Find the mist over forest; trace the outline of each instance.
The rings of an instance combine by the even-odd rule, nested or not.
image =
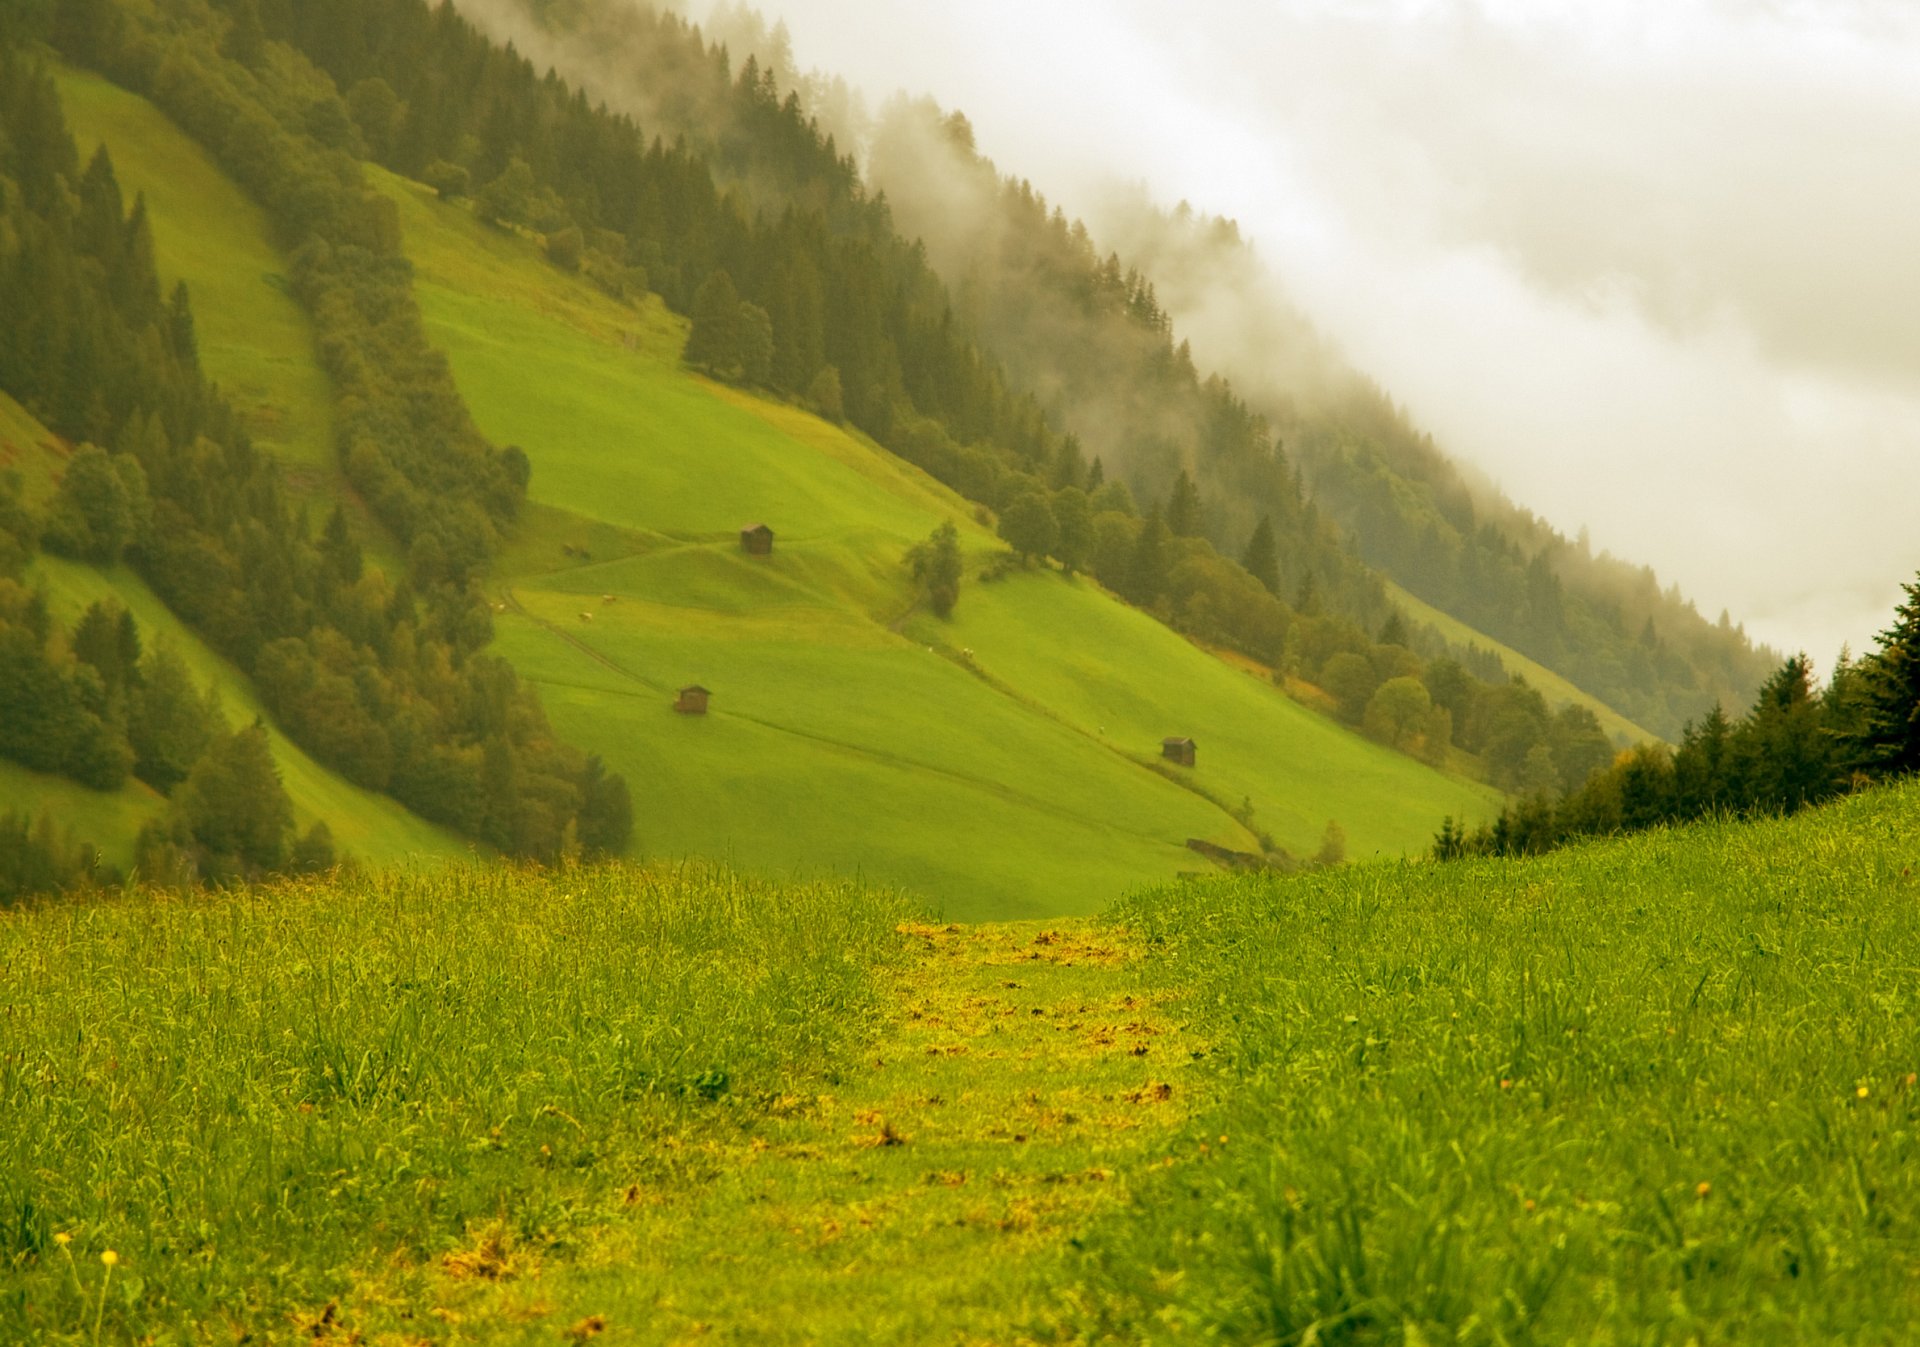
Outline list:
[[[1903,161],[1920,128],[1916,18],[1887,5],[1426,6],[1409,9],[1208,3],[1174,12],[1131,2],[1031,13],[1011,4],[873,11],[841,0],[801,0],[785,7],[687,6],[715,37],[777,59],[766,25],[783,21],[791,69],[835,72],[801,84],[824,123],[867,144],[900,93],[967,116],[979,151],[1086,221],[1102,246],[1144,261],[1155,220],[1179,206],[1233,219],[1255,255],[1214,282],[1160,276],[1161,299],[1200,360],[1258,396],[1263,370],[1295,374],[1304,333],[1271,313],[1297,307],[1331,349],[1379,384],[1444,451],[1553,525],[1678,583],[1710,617],[1725,607],[1759,639],[1830,662],[1841,644],[1866,648],[1916,551],[1900,511],[1920,490],[1912,427],[1920,423],[1920,280],[1904,260],[1920,197]]]

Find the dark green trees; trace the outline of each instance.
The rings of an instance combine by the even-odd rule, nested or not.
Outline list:
[[[1040,490],[1030,490],[1016,497],[1001,514],[998,527],[999,534],[1028,565],[1034,560],[1051,554],[1058,545],[1059,531],[1052,509],[1045,495]]]
[[[962,576],[962,559],[957,529],[951,521],[944,521],[925,541],[911,549],[908,559],[913,575],[930,607],[942,618],[950,616],[958,601]]]
[[[1262,515],[1242,556],[1242,566],[1272,594],[1278,595],[1280,587],[1278,550],[1270,516]]]
[[[1881,635],[1879,652],[1858,668],[1859,726],[1848,746],[1855,765],[1874,775],[1893,775],[1920,771],[1920,579],[1904,587],[1905,598],[1896,611],[1895,623]]]

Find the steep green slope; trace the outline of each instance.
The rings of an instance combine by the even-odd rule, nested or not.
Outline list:
[[[961,523],[972,566],[999,548],[962,499],[863,439],[809,415],[689,376],[678,362],[685,326],[656,301],[629,308],[554,270],[529,244],[394,178],[380,179],[402,211],[425,315],[483,429],[497,442],[522,444],[535,462],[534,505],[501,564],[498,650],[540,683],[559,732],[595,748],[632,783],[643,852],[721,856],[768,871],[839,869],[909,885],[965,916],[1089,910],[1134,883],[1206,865],[1183,846],[1189,837],[1252,851],[1261,831],[1295,852],[1312,851],[1328,818],[1340,820],[1356,854],[1420,849],[1438,816],[1484,817],[1496,797],[1350,736],[1110,599],[1089,582],[1039,574],[968,590],[954,628],[915,612],[903,554],[946,517]],[[327,456],[326,385],[313,364],[311,327],[286,292],[264,220],[203,155],[147,103],[86,75],[62,76],[81,143],[107,142],[124,185],[146,193],[164,275],[189,280],[210,373],[236,392],[261,441],[291,461],[318,503],[347,498]],[[282,767],[304,811],[326,813],[344,845],[375,860],[455,844],[374,797],[327,796],[340,782],[294,755]],[[1177,732],[1203,739],[1201,766],[1185,773],[1157,762],[1158,739]],[[773,558],[743,557],[734,532],[763,518],[781,535]],[[715,689],[712,715],[676,717],[672,691],[694,681]],[[74,602],[125,580],[72,568],[62,576]],[[150,594],[126,598],[147,623]],[[237,683],[228,706],[254,707]]]
[[[1509,675],[1522,677],[1556,708],[1568,704],[1582,705],[1592,711],[1609,737],[1630,744],[1658,741],[1656,736],[1554,671],[1479,632],[1450,615],[1422,601],[1391,580],[1386,586],[1390,597],[1414,623],[1426,623],[1447,639],[1461,645],[1474,644],[1494,652]]]
[[[860,438],[806,414],[691,377],[678,364],[684,328],[652,302],[635,312],[549,267],[530,246],[396,178],[379,179],[400,206],[421,307],[483,429],[529,452],[538,518],[510,556],[498,648],[544,688],[557,727],[600,751],[633,785],[642,848],[652,854],[710,853],[762,868],[835,866],[914,886],[960,917],[1088,910],[1134,882],[1204,865],[1182,845],[1190,836],[1252,850],[1254,835],[1224,809],[1252,799],[1256,826],[1293,851],[1312,851],[1328,818],[1339,818],[1357,850],[1397,853],[1425,846],[1434,819],[1448,812],[1483,815],[1496,797],[1347,734],[1106,596],[1094,585],[1048,573],[967,588],[954,626],[915,613],[903,554],[943,518],[959,523],[972,563],[998,547],[959,497]],[[1202,765],[1192,774],[1158,766],[1158,740],[1169,733],[1202,737]],[[714,690],[712,715],[680,718],[670,708],[674,688],[696,682]],[[734,531],[763,518],[780,534],[773,557],[744,556]]]

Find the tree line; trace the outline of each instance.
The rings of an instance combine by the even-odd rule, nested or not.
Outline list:
[[[632,830],[625,782],[553,735],[535,694],[503,661],[485,654],[492,616],[476,582],[525,488],[525,457],[486,446],[472,429],[442,361],[425,343],[388,204],[366,191],[346,150],[320,148],[351,121],[323,77],[295,57],[246,66],[188,19],[100,0],[66,0],[44,13],[46,36],[159,102],[268,203],[295,249],[295,285],[314,312],[335,391],[342,459],[363,497],[409,548],[406,573],[392,577],[368,565],[341,509],[317,529],[201,370],[186,287],[161,295],[143,201],[127,207],[104,147],[82,168],[51,76],[12,45],[0,46],[0,176],[0,309],[15,317],[0,329],[0,386],[76,447],[43,531],[47,545],[102,564],[125,557],[182,617],[254,679],[273,716],[317,758],[356,782],[513,855],[542,859],[623,848]]]
[[[1719,706],[1686,727],[1677,748],[1643,744],[1558,794],[1544,790],[1504,809],[1492,823],[1468,830],[1447,818],[1435,839],[1434,854],[1438,859],[1539,854],[1582,837],[1608,835],[1710,817],[1789,814],[1875,782],[1920,771],[1920,584],[1919,580],[1905,587],[1905,598],[1874,652],[1857,660],[1842,655],[1824,688],[1816,685],[1806,655],[1791,656],[1769,677],[1745,715],[1734,721]]]

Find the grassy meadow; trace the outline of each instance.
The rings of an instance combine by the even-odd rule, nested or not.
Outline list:
[[[1195,1033],[1213,1043],[1221,1103],[1188,1138],[1185,1163],[1103,1232],[1096,1274],[1114,1321],[1166,1341],[1510,1343],[1910,1342],[1920,1298],[1920,1033],[1913,1014],[1919,989],[1920,784],[1878,791],[1786,821],[1705,825],[1588,845],[1536,861],[1371,866],[1277,883],[1225,879],[1138,894],[1117,915],[1147,943],[1155,976],[1186,994]]]
[[[366,1277],[404,1297],[412,1279],[504,1278],[522,1258],[559,1256],[576,1233],[625,1208],[634,1185],[677,1184],[701,1162],[662,1140],[693,1124],[720,1136],[804,1080],[814,1092],[871,1033],[882,967],[901,956],[901,901],[839,882],[775,889],[711,870],[597,869],[533,876],[496,867],[175,899],[138,894],[0,913],[0,1248],[0,1341],[202,1342],[254,1332],[256,1342],[327,1336],[322,1316]]]
[[[1183,1342],[1457,1344],[1909,1341],[1920,1268],[1920,1033],[1913,1028],[1920,785],[1909,784],[1778,822],[1701,824],[1509,863],[1368,863],[1286,880],[1212,879],[1134,893],[1104,918],[969,926],[926,924],[902,898],[839,881],[780,887],[710,869],[446,870],[430,876],[297,884],[183,900],[133,893],[0,912],[0,1326],[8,1342],[133,1342],[610,1343]]]
[[[487,226],[414,184],[375,174],[400,209],[422,310],[484,432],[529,452],[537,510],[503,566],[497,648],[539,683],[559,730],[599,751],[634,787],[639,848],[650,855],[711,855],[775,873],[832,869],[908,886],[964,919],[1094,911],[1129,884],[1205,865],[1183,846],[1189,836],[1254,851],[1259,833],[1307,855],[1337,817],[1357,855],[1422,849],[1441,815],[1487,816],[1498,795],[1358,739],[1111,599],[1092,582],[1046,573],[966,587],[955,624],[916,614],[904,554],[944,518],[957,522],[972,571],[1001,548],[962,499],[864,439],[810,415],[690,376],[678,361],[685,328],[653,299],[634,309],[552,269],[528,241]],[[1202,740],[1195,773],[1163,773],[1155,764],[1160,738],[1176,733]],[[683,720],[669,710],[676,688],[697,681],[715,692],[710,716]],[[772,558],[742,556],[737,529],[763,519],[780,535]]]

